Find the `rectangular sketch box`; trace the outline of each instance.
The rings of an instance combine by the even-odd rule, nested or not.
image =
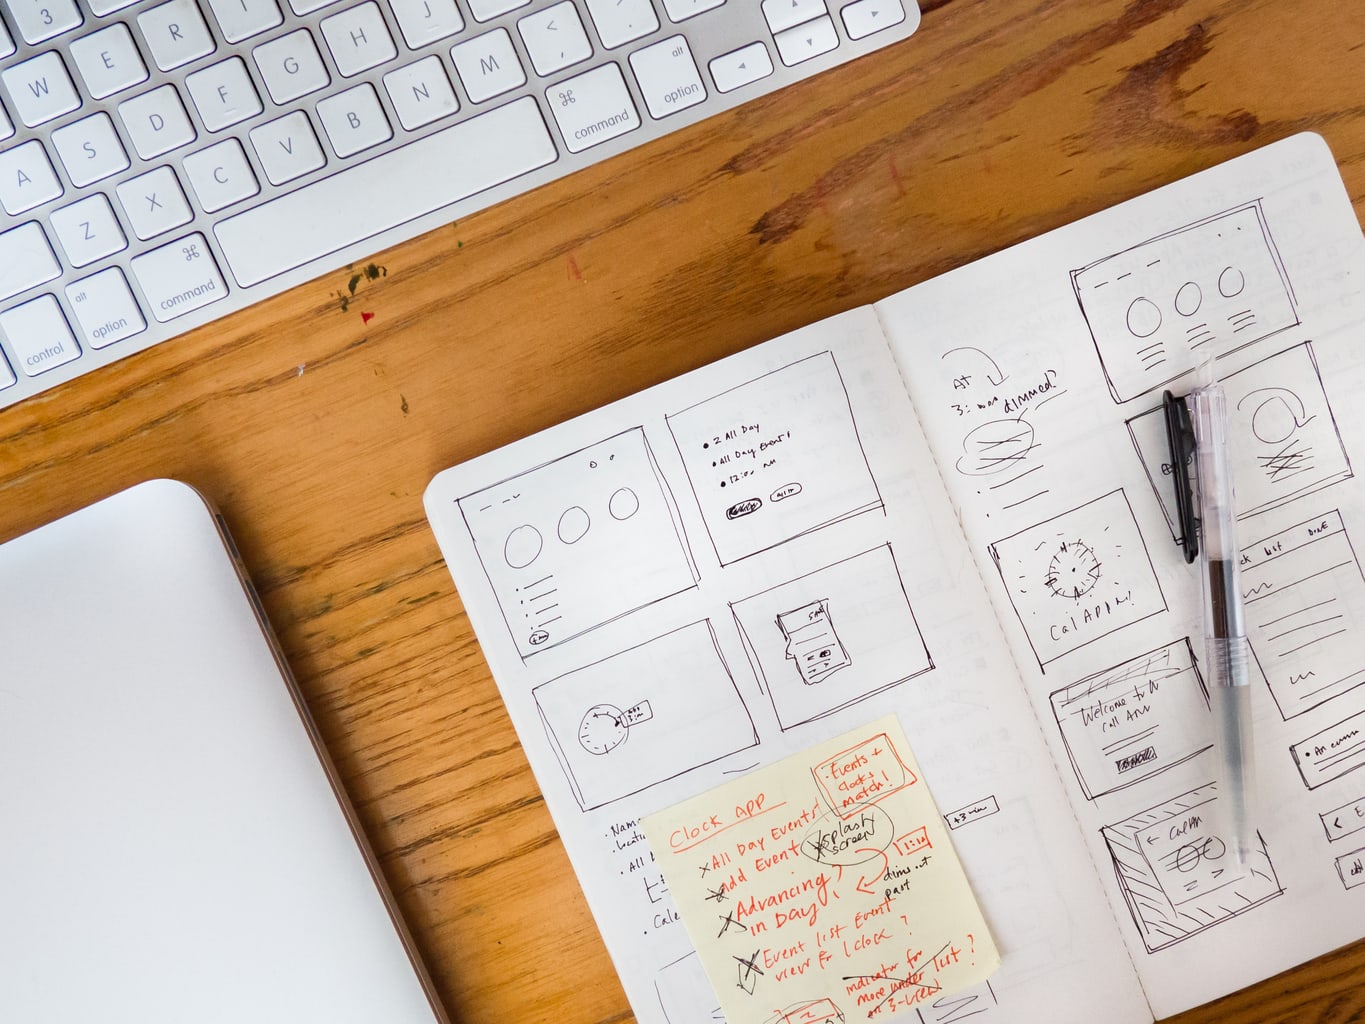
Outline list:
[[[1291,754],[1305,784],[1310,790],[1365,766],[1365,710],[1314,734],[1291,746]]]
[[[823,717],[931,669],[933,665],[907,597],[890,545],[883,545],[739,601],[731,606],[752,666],[770,700],[783,731]]]
[[[1335,862],[1338,873],[1344,887],[1349,890],[1365,884],[1365,849],[1361,849],[1337,857]]]
[[[692,951],[661,968],[655,975],[655,989],[661,1010],[668,1024],[726,1024],[718,999],[697,953]],[[705,1006],[709,1011],[698,1011]]]
[[[1339,839],[1365,829],[1365,796],[1320,815],[1329,843]]]
[[[1053,692],[1049,699],[1067,752],[1085,797],[1092,800],[1158,774],[1212,747],[1209,699],[1187,636]]]
[[[825,351],[769,373],[666,417],[704,523],[722,566],[882,505],[881,497],[867,462],[842,377],[832,354]]]
[[[950,829],[955,829],[1000,812],[996,796],[992,795],[944,815],[946,822]]]
[[[1124,898],[1146,949],[1154,953],[1247,911],[1283,893],[1262,840],[1258,836],[1245,866],[1239,868],[1228,845],[1219,833],[1216,784],[1209,784],[1181,795],[1101,830]]]
[[[545,728],[577,801],[584,810],[591,810],[759,743],[753,723],[719,650],[709,620],[702,620],[537,686],[532,691]]]
[[[1072,285],[1114,400],[1120,403],[1159,388],[1201,364],[1207,355],[1221,357],[1299,323],[1294,294],[1268,229],[1258,200],[1166,233],[1071,272]]]
[[[1242,521],[1352,477],[1353,471],[1325,391],[1311,343],[1302,342],[1222,379],[1227,399],[1232,472],[1237,485],[1237,518]],[[1126,421],[1128,430],[1175,540],[1180,543],[1182,534],[1174,504],[1175,495],[1163,409],[1158,406]]]
[[[1166,610],[1165,600],[1124,490],[1120,489],[989,545],[989,552],[1040,666],[1131,624]]]
[[[697,577],[672,495],[658,469],[642,428],[635,427],[462,498],[457,502],[513,640],[524,659],[638,609],[695,587]]]
[[[1243,547],[1240,568],[1250,643],[1283,719],[1289,719],[1365,684],[1365,645],[1361,641],[1357,625],[1365,611],[1365,579],[1339,511],[1334,510]]]

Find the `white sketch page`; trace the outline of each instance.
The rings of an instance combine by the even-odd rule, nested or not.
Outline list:
[[[1147,1023],[1151,1018],[1058,779],[873,312],[865,308],[788,335],[439,474],[425,495],[429,518],[637,1017],[646,1024],[719,1021],[717,1003],[638,826],[640,818],[891,712],[898,714],[1004,959],[985,986],[892,1015],[860,1003],[856,985],[840,1009],[846,1020],[1050,1022],[1078,1017]],[[718,928],[744,927],[744,916],[723,903],[727,877],[776,863],[812,825],[798,816],[772,823],[768,846],[705,866],[716,884]],[[875,940],[876,925],[842,922],[838,906],[811,906],[812,935],[793,960],[817,971],[820,942]],[[792,966],[793,955],[755,942],[755,957],[736,982],[764,998],[761,973]],[[887,951],[888,978],[912,950]],[[774,1019],[806,1019],[774,1005]]]
[[[1365,579],[1357,553],[1365,536],[1365,486],[1355,475],[1365,456],[1365,265],[1361,232],[1328,148],[1319,136],[1301,134],[908,290],[876,305],[981,570],[1153,1009],[1161,1018],[1251,983],[1365,935],[1365,617]],[[1184,395],[1202,354],[1211,349],[1230,401],[1242,577],[1252,651],[1255,731],[1262,809],[1256,853],[1246,871],[1233,866],[1210,813],[1219,794],[1202,647],[1198,569],[1180,556],[1161,402],[1164,387]]]

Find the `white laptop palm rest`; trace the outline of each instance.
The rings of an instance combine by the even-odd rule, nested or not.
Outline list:
[[[192,488],[165,480],[145,483],[0,546],[0,1022],[293,1022],[427,1024],[444,1019],[347,811],[209,508]]]

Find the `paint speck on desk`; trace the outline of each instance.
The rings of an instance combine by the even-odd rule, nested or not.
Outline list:
[[[367,324],[376,315],[372,312],[361,311],[361,315],[363,324]]]
[[[297,368],[297,372],[296,377],[301,377],[304,373],[306,364],[299,364]]]
[[[408,414],[409,410],[409,405],[405,397],[400,392],[401,406],[401,410],[404,415]]]
[[[569,279],[580,282],[584,279],[573,254],[569,253],[567,256],[567,264]]]
[[[339,290],[334,293],[339,301],[342,312],[347,312],[351,301],[356,295],[358,288],[363,281],[373,281],[387,276],[387,267],[371,262],[358,269],[355,264],[348,265],[347,269],[350,274],[345,290]]]

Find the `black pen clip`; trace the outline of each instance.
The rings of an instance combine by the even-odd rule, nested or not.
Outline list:
[[[1187,563],[1192,563],[1199,554],[1199,520],[1195,513],[1194,495],[1191,480],[1191,469],[1196,449],[1196,442],[1186,397],[1176,397],[1168,389],[1163,396],[1163,406],[1169,445],[1171,470],[1175,486],[1176,508],[1182,534],[1180,542]]]

